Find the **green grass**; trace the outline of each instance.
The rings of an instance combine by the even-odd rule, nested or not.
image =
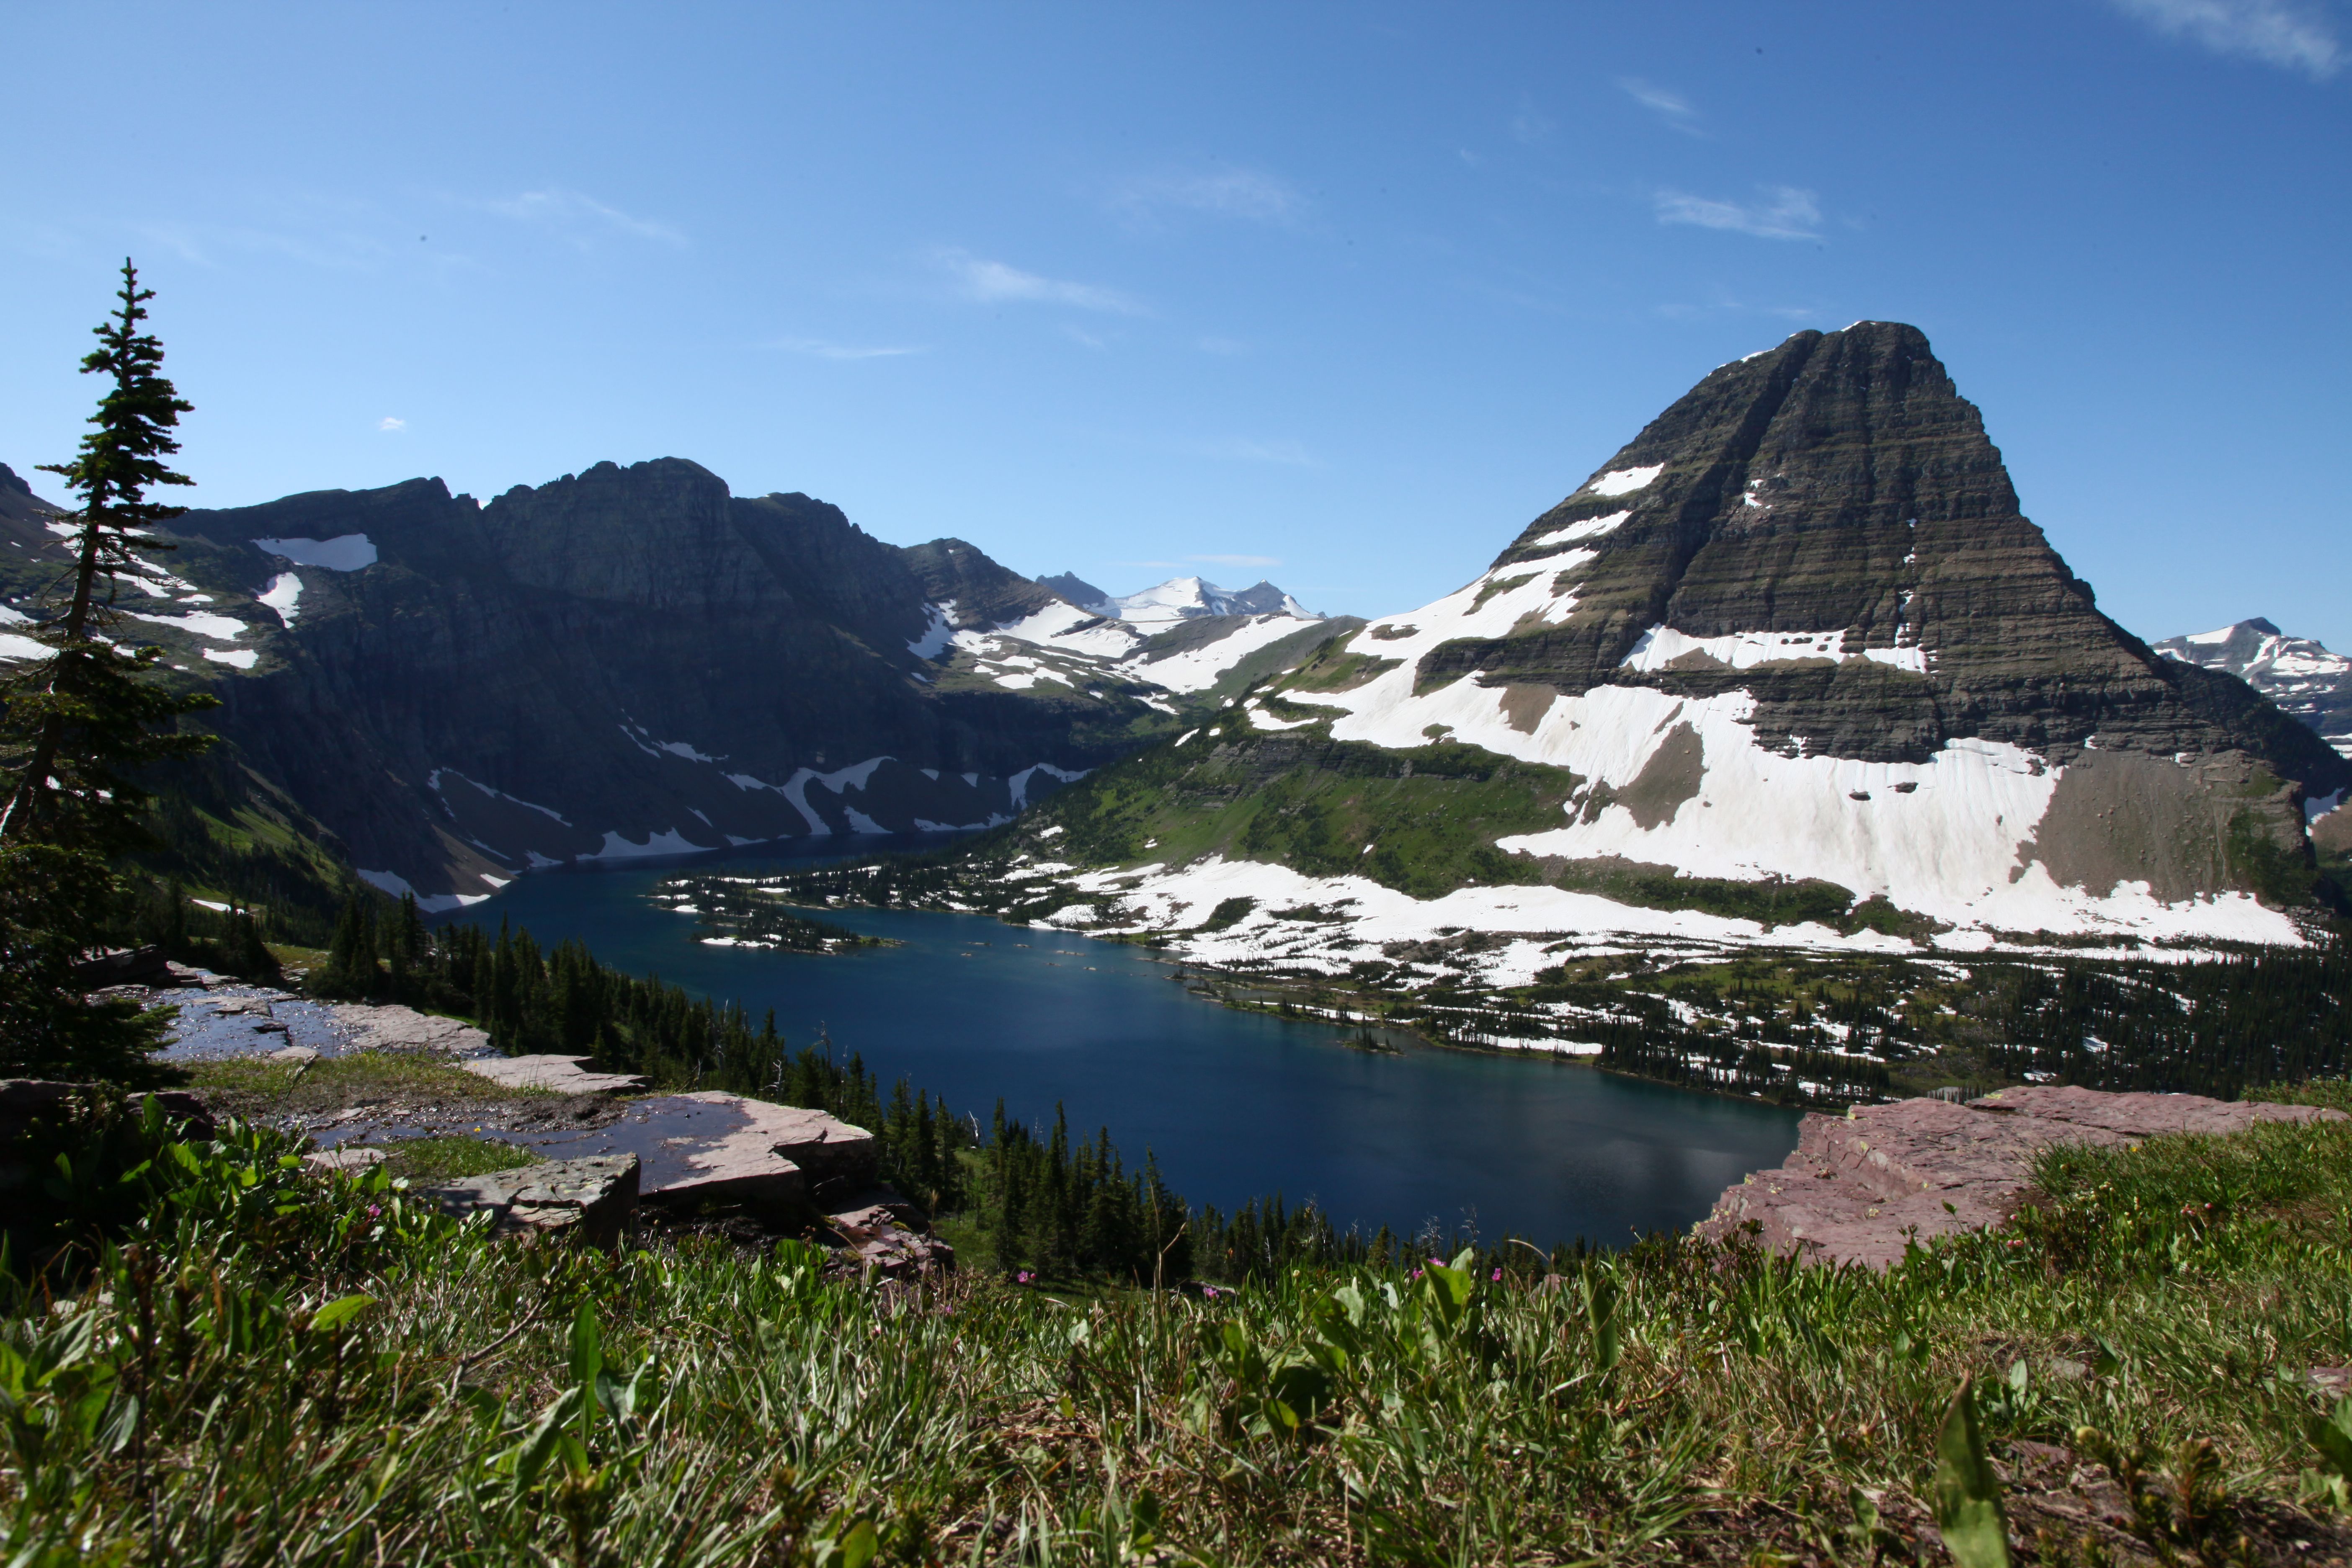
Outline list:
[[[189,1087],[205,1093],[209,1102],[225,1111],[255,1120],[339,1110],[356,1105],[408,1099],[439,1103],[450,1100],[504,1101],[562,1098],[549,1090],[505,1087],[451,1064],[446,1059],[420,1053],[366,1051],[296,1065],[255,1058],[233,1058],[188,1064]]]
[[[455,1180],[522,1167],[541,1158],[530,1150],[499,1141],[462,1135],[438,1135],[385,1142],[383,1167],[391,1177],[426,1182]]]
[[[1937,1436],[1956,1385],[1971,1373],[2019,1545],[2039,1562],[2336,1562],[2352,1543],[2311,1425],[2325,1408],[2305,1374],[2352,1360],[2352,1123],[2053,1156],[2018,1230],[1934,1247],[1887,1276],[1788,1267],[1744,1251],[1657,1240],[1557,1274],[1517,1247],[1444,1268],[1299,1270],[1219,1294],[1025,1289],[975,1276],[920,1289],[826,1282],[795,1243],[756,1258],[701,1241],[607,1257],[489,1242],[412,1209],[383,1175],[313,1186],[258,1137],[169,1167],[177,1189],[82,1285],[7,1323],[0,1539],[11,1562],[824,1563],[875,1562],[1555,1563],[1611,1562],[1929,1563]],[[2054,1505],[2074,1467],[2131,1502],[2126,1528],[2095,1540]]]

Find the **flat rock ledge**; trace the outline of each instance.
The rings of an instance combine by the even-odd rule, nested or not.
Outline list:
[[[1727,1240],[1752,1221],[1764,1248],[1814,1262],[1885,1269],[1901,1261],[1908,1242],[1997,1226],[2006,1221],[2031,1183],[2034,1159],[2045,1148],[2061,1145],[2117,1146],[2168,1133],[2231,1133],[2259,1123],[2344,1120],[2344,1112],[2322,1108],[2218,1100],[2187,1094],[2113,1093],[2070,1087],[2028,1087],[2003,1090],[1964,1105],[1930,1098],[1853,1109],[1843,1116],[1808,1114],[1801,1125],[1799,1146],[1779,1168],[1751,1173],[1722,1194],[1696,1234],[1714,1240]]]
[[[509,1088],[542,1089],[568,1094],[638,1092],[649,1087],[648,1079],[637,1075],[597,1072],[592,1068],[593,1058],[551,1055],[489,1056],[463,1057],[456,1065],[484,1079]],[[478,1036],[480,1032],[467,1027],[466,1032]],[[481,1037],[487,1049],[487,1036]]]
[[[455,1216],[491,1214],[493,1235],[570,1236],[593,1245],[611,1246],[621,1238],[638,1203],[640,1162],[632,1154],[541,1163],[471,1178],[411,1186],[411,1194]]]
[[[879,1156],[873,1134],[818,1110],[779,1105],[719,1091],[698,1091],[668,1098],[688,1110],[705,1106],[723,1119],[726,1125],[672,1141],[647,1197],[667,1203],[741,1205],[770,1208],[798,1208],[817,1199],[819,1188],[857,1188],[876,1180]]]

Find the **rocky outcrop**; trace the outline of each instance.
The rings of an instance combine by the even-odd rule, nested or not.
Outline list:
[[[633,1093],[649,1088],[649,1081],[640,1075],[606,1073],[594,1070],[592,1058],[547,1055],[499,1056],[489,1055],[464,1058],[458,1065],[475,1075],[507,1088],[537,1089],[562,1094]]]
[[[1815,1262],[1886,1268],[1901,1260],[1909,1243],[2001,1226],[2030,1187],[2034,1161],[2045,1148],[2067,1145],[2121,1146],[2167,1133],[2229,1134],[2260,1123],[2342,1120],[2343,1112],[2312,1107],[2222,1101],[2185,1094],[2110,1093],[2069,1087],[2025,1087],[1963,1104],[1934,1098],[1852,1109],[1844,1117],[1808,1114],[1801,1123],[1799,1146],[1778,1169],[1752,1173],[1724,1193],[1697,1233],[1718,1241],[1750,1231],[1765,1248]]]
[[[700,1091],[639,1102],[632,1110],[659,1135],[661,1148],[646,1187],[646,1198],[675,1205],[744,1206],[787,1211],[821,1201],[825,1191],[855,1191],[875,1181],[879,1159],[873,1134],[816,1110],[779,1105],[719,1091]]]
[[[244,678],[224,678],[220,730],[346,841],[352,861],[379,885],[446,900],[485,894],[523,868],[587,857],[675,853],[788,837],[981,823],[1011,812],[1016,773],[1038,795],[1052,785],[1040,763],[1076,774],[1117,754],[1129,725],[1152,712],[1118,691],[940,689],[933,679],[930,593],[907,553],[860,532],[835,508],[797,494],[740,499],[698,465],[666,458],[625,468],[607,463],[545,486],[512,489],[484,507],[428,479],[363,492],[323,491],[233,511],[191,512],[174,526],[192,541],[188,574],[229,573],[243,594],[270,596],[283,609],[249,605],[256,664]]]
[[[621,1239],[638,1205],[640,1163],[635,1154],[545,1162],[475,1177],[411,1185],[410,1195],[457,1218],[488,1214],[494,1236],[571,1237],[593,1246],[612,1246]]]
[[[1914,327],[1864,321],[1836,333],[1806,332],[1707,375],[1460,589],[1334,639],[1230,711],[1053,801],[1017,846],[1041,862],[1139,869],[1123,902],[1065,878],[1063,903],[1088,900],[1088,930],[1216,933],[1211,914],[1240,884],[1213,861],[1273,863],[1310,880],[1264,879],[1294,906],[1370,911],[1375,889],[1460,897],[1429,925],[1548,938],[1604,931],[1801,946],[1891,940],[1977,950],[2036,935],[2298,943],[2322,910],[2306,808],[2352,786],[2352,763],[2232,675],[2160,656],[2109,619],[2026,516],[1983,423]],[[1271,917],[1184,949],[1210,962],[1303,962],[1302,942]],[[1337,969],[1368,961],[1364,912],[1330,921],[1312,957]],[[1801,886],[1820,896],[1809,912],[1781,918],[1763,894]],[[1540,883],[1559,895],[1473,900],[1471,888]],[[1483,826],[1441,847],[1431,829],[1475,813]],[[1422,781],[1471,779],[1439,813]],[[1186,845],[1181,866],[1153,848]]]
[[[861,1275],[894,1279],[911,1279],[951,1270],[957,1263],[952,1247],[929,1232],[918,1213],[894,1194],[885,1190],[860,1194],[855,1205],[825,1215],[824,1222],[841,1240],[845,1263]]]

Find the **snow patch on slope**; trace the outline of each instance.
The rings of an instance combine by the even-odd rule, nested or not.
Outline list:
[[[601,849],[581,854],[574,858],[583,861],[707,853],[707,847],[689,842],[676,828],[661,834],[648,833],[647,841],[642,845],[633,843],[615,831],[606,831]]]
[[[1663,471],[1663,464],[1609,471],[1588,482],[1586,489],[1597,495],[1612,498],[1643,489],[1654,481]]]
[[[1846,650],[1844,630],[1820,632],[1742,632],[1710,637],[1693,637],[1663,624],[1646,630],[1620,667],[1646,672],[1665,668],[1677,659],[1694,653],[1732,668],[1746,668],[1767,663],[1807,659],[1824,659],[1842,662],[1860,658],[1924,674],[1927,668],[1927,651],[1915,646]]]
[[[1601,517],[1585,520],[1544,535],[1532,542],[1528,548],[1537,549],[1556,545],[1564,545],[1599,537],[1614,531],[1631,517],[1631,511],[1620,511]]]
[[[274,611],[288,628],[296,623],[298,606],[303,585],[298,574],[290,572],[276,575],[257,597],[257,602]]]
[[[919,659],[933,660],[939,658],[951,644],[955,630],[951,617],[952,601],[947,607],[933,603],[926,605],[929,619],[926,630],[919,638],[908,644],[908,651]]]
[[[215,640],[234,640],[242,637],[247,628],[247,623],[226,616],[206,611],[192,611],[177,616],[130,611],[124,613],[131,618],[170,627],[187,634]]]
[[[443,913],[487,900],[490,894],[460,894],[418,895],[405,879],[390,870],[375,870],[355,868],[353,872],[364,881],[393,897],[413,896],[419,910],[428,913]]]
[[[1321,620],[1269,614],[1253,620],[1215,641],[1155,658],[1146,658],[1129,666],[1132,673],[1174,691],[1188,692],[1206,690],[1249,655],[1305,629],[1321,625]]]

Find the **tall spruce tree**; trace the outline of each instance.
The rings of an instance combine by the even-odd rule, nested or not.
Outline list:
[[[171,432],[188,405],[161,372],[162,343],[141,327],[152,297],[126,258],[117,309],[94,331],[101,346],[83,360],[82,372],[111,378],[72,463],[42,467],[61,476],[81,503],[74,519],[73,563],[46,597],[34,636],[52,651],[0,683],[0,766],[10,794],[0,812],[0,1064],[13,1069],[129,1081],[142,1077],[163,1019],[121,1001],[88,1002],[74,968],[114,928],[121,887],[114,865],[123,854],[155,843],[142,820],[152,795],[136,782],[142,771],[209,745],[209,735],[176,732],[179,718],[216,703],[209,694],[165,689],[153,677],[160,648],[126,649],[106,635],[122,625],[113,603],[121,577],[139,569],[131,542],[149,551],[171,548],[143,532],[185,510],[148,500],[150,487],[191,483],[166,465],[179,445]]]

